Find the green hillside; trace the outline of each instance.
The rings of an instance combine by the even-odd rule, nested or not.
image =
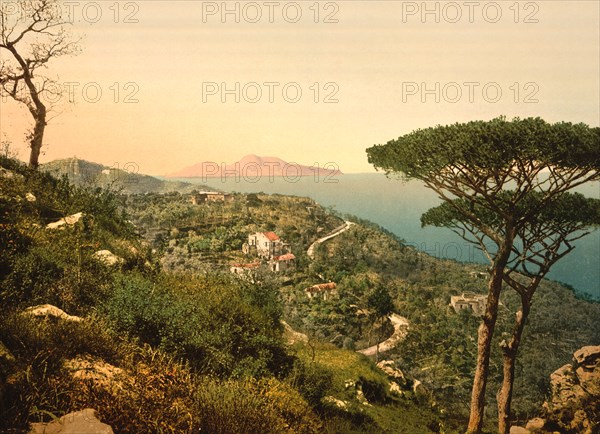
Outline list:
[[[64,175],[74,184],[80,186],[95,186],[117,190],[127,194],[152,192],[161,193],[176,191],[181,192],[190,192],[195,189],[201,190],[210,188],[200,185],[193,185],[189,183],[176,181],[166,181],[151,176],[138,173],[139,169],[135,163],[128,163],[123,166],[109,167],[75,158],[56,160],[41,165],[40,169],[60,178]]]
[[[396,433],[463,432],[466,420],[479,319],[467,311],[457,314],[449,305],[450,297],[465,292],[484,293],[483,266],[437,260],[402,244],[400,240],[375,225],[350,216],[338,216],[308,198],[260,194],[236,194],[227,200],[193,204],[187,192],[115,194],[111,188],[54,178],[50,173],[33,171],[13,160],[2,159],[0,175],[0,382],[0,432],[25,432],[31,422],[46,421],[86,407],[97,409],[101,419],[119,433],[192,432],[229,433]],[[515,414],[523,420],[539,413],[549,388],[548,374],[569,361],[575,348],[600,343],[600,304],[576,298],[570,288],[546,280],[541,287],[519,360],[515,400]],[[295,257],[295,267],[275,273],[246,246],[249,235],[259,232],[275,232]],[[390,310],[409,321],[408,334],[379,357],[394,369],[392,374],[377,367],[372,359],[357,352],[389,337],[395,329],[386,316]],[[506,291],[497,335],[500,340],[517,308],[516,301]],[[491,366],[488,429],[494,430],[494,395],[500,367],[497,353]],[[355,223],[328,241],[316,244],[311,257],[306,250],[318,239],[340,228],[346,219]],[[311,287],[336,284],[326,296],[309,296]],[[258,263],[241,274],[231,274],[230,267]],[[46,304],[66,312],[56,317]]]

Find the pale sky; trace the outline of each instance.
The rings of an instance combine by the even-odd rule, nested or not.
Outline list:
[[[136,1],[116,3],[112,1],[72,2],[75,21],[72,32],[84,36],[83,52],[77,57],[56,59],[46,73],[64,83],[73,83],[75,104],[69,104],[66,93],[57,106],[63,113],[47,125],[42,162],[74,156],[108,165],[136,163],[142,173],[162,175],[205,160],[230,163],[250,153],[308,165],[335,162],[344,173],[373,171],[366,158],[365,148],[382,143],[418,128],[500,116],[539,116],[553,123],[560,120],[600,125],[600,1],[407,2],[403,1],[269,2]],[[31,121],[29,113],[8,99],[0,101],[0,138],[11,140],[26,158],[25,132]],[[93,103],[98,88],[103,94]],[[222,15],[224,6],[230,13]]]

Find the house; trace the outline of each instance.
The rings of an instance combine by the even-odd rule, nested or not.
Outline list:
[[[487,279],[489,276],[489,274],[484,272],[480,272],[473,271],[469,272],[469,274],[472,278],[481,279]]]
[[[190,200],[192,204],[197,205],[204,203],[211,202],[223,202],[233,200],[233,195],[221,192],[207,191],[195,193],[194,192],[191,196]]]
[[[249,235],[248,240],[248,247],[246,253],[254,252],[255,251],[258,256],[265,259],[272,259],[276,257],[281,256],[289,252],[289,246],[282,241],[274,232],[257,232],[257,233]]]
[[[283,272],[295,269],[295,260],[296,258],[294,254],[290,253],[287,253],[282,255],[273,257],[270,261],[269,264],[271,271],[276,272]]]
[[[319,297],[325,301],[327,300],[336,293],[336,282],[328,282],[330,283],[316,284],[305,289],[305,292],[308,298],[311,299]]]
[[[477,294],[470,292],[466,292],[458,296],[451,296],[450,304],[454,309],[456,313],[458,313],[463,310],[469,309],[472,310],[473,315],[480,316],[485,312],[485,310],[487,299],[486,295]]]

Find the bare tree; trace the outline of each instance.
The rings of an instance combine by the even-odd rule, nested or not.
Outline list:
[[[31,149],[29,163],[30,167],[37,167],[45,130],[53,106],[46,106],[45,95],[55,95],[60,92],[61,86],[54,80],[40,73],[41,70],[46,69],[51,59],[67,55],[74,55],[80,52],[79,40],[73,40],[68,29],[71,20],[64,17],[61,5],[55,0],[22,0],[14,2],[0,2],[0,93],[4,96],[8,95],[17,102],[25,105],[33,117],[34,125],[27,138]]]

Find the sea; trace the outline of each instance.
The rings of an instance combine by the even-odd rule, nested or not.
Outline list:
[[[483,254],[451,231],[445,228],[421,227],[420,216],[426,211],[442,202],[435,193],[416,180],[407,182],[397,179],[391,179],[380,173],[362,173],[358,174],[347,174],[324,177],[281,177],[237,178],[230,176],[226,178],[178,178],[182,181],[206,185],[211,188],[229,192],[278,194],[310,197],[322,205],[343,214],[349,214],[374,222],[403,239],[405,243],[435,257],[451,259],[462,262],[487,263]],[[565,283],[573,287],[576,293],[600,300],[600,229],[573,243],[577,247],[553,266],[547,278]],[[584,184],[575,190],[589,197],[600,198],[600,182]]]

